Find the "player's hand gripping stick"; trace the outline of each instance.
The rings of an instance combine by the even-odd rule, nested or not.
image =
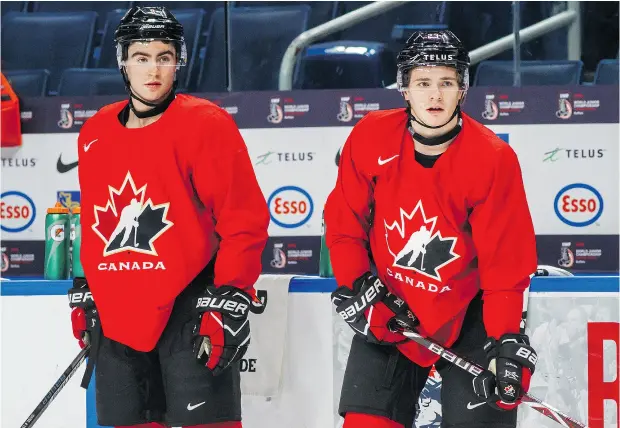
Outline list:
[[[390,326],[393,331],[400,333],[459,368],[470,373],[475,377],[482,375],[487,372],[484,368],[468,360],[457,355],[430,339],[422,336],[404,324],[399,322],[398,319],[394,319]],[[577,421],[546,403],[526,392],[521,398],[522,402],[547,417],[555,421],[564,427],[571,428],[588,428],[585,424]]]

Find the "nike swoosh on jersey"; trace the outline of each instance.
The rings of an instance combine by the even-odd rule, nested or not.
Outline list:
[[[191,411],[204,404],[205,404],[205,401],[202,402],[195,405],[191,405],[191,403],[188,403],[187,408],[188,411]]]
[[[471,410],[475,409],[475,408],[483,405],[487,403],[486,402],[476,403],[478,404],[473,404],[470,402],[468,402],[467,407],[467,409]]]
[[[57,171],[60,173],[65,173],[77,167],[78,165],[78,161],[66,164],[62,162],[62,154],[61,154],[58,159],[57,164]]]
[[[93,141],[89,142],[89,143],[84,145],[84,151],[87,152],[92,144],[98,141],[98,139],[94,139]]]
[[[398,157],[400,155],[395,155],[391,157],[384,160],[379,157],[378,159],[378,163],[380,166],[384,165],[389,162]]]

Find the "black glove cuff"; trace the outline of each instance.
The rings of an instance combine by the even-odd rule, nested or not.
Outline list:
[[[488,337],[490,338],[487,338],[483,346],[483,348],[487,356],[487,360],[489,363],[492,359],[496,359],[498,355],[497,346],[498,343],[496,339],[492,337]]]

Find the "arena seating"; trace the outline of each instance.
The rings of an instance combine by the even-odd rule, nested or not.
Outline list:
[[[46,96],[48,89],[48,85],[50,73],[48,69],[31,69],[27,70],[9,70],[3,71],[11,86],[15,92],[21,96],[36,97]]]
[[[293,39],[308,28],[308,19],[311,7],[304,5],[298,6],[278,7],[237,8],[231,9],[230,20],[231,36],[230,45],[231,59],[230,57],[231,68],[230,73],[235,83],[233,90],[237,91],[277,89],[278,73],[281,60],[288,46]],[[213,92],[226,91],[226,54],[224,9],[220,8],[213,13],[208,32],[205,57],[202,62],[198,86],[198,90],[204,92]],[[234,31],[235,28],[243,31]]]
[[[109,70],[117,67],[113,38],[116,25],[128,8],[134,5],[168,6],[185,27],[189,62],[178,74],[179,90],[189,92],[218,92],[227,90],[224,1],[137,2],[109,1],[2,1],[2,69],[22,96],[57,95],[62,72],[70,68],[70,74],[94,83],[70,89],[65,82],[63,91],[93,93],[108,85],[101,82]],[[395,54],[411,32],[421,28],[450,28],[458,34],[470,50],[511,32],[511,4],[481,2],[413,1],[326,37],[305,49],[297,61],[293,86],[297,89],[384,87],[394,82]],[[290,42],[302,32],[371,3],[359,1],[280,1],[233,1],[230,16],[230,39],[232,89],[236,91],[273,90],[278,89],[278,72],[283,55]],[[589,69],[580,61],[566,61],[566,29],[560,29],[522,46],[522,85],[581,84],[607,85],[618,84],[618,60],[600,60],[597,67],[590,61]],[[506,52],[474,67],[471,72],[472,85],[491,86],[513,85],[511,53]],[[556,13],[564,6],[551,2],[525,2],[522,6],[522,25],[526,26]],[[98,72],[76,71],[85,69],[105,70]]]
[[[385,87],[393,83],[396,74],[395,53],[387,48],[385,44],[376,42],[354,41],[340,41],[316,44],[309,46],[302,55],[293,89],[340,89]]]
[[[605,59],[600,61],[597,67],[595,76],[594,80],[594,84],[599,85],[619,85],[619,63],[618,59]]]
[[[581,61],[522,61],[520,66],[521,76],[521,85],[526,86],[555,85],[575,85],[580,83],[583,64]],[[474,81],[474,86],[512,86],[514,81],[514,66],[513,61],[483,61],[478,66]]]
[[[108,95],[118,95],[126,93],[125,86],[121,75],[118,68],[104,69],[86,69],[72,68],[64,71],[61,77],[58,92],[58,96],[85,96]]]
[[[91,50],[97,16],[97,12],[53,12],[29,13],[11,12],[2,17],[1,33],[2,43],[1,50],[2,70],[35,69],[46,69],[50,71],[49,89],[53,90],[57,87],[62,71],[67,68],[80,67],[86,67]]]

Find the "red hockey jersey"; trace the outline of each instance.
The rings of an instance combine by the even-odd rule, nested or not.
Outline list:
[[[104,334],[139,351],[149,351],[154,348],[168,320],[175,298],[209,262],[217,251],[215,285],[234,285],[254,294],[253,286],[261,271],[261,254],[268,237],[269,214],[266,202],[257,182],[245,144],[232,118],[223,110],[208,101],[186,95],[177,95],[160,119],[144,128],[128,129],[119,122],[118,114],[127,104],[127,100],[104,107],[83,126],[78,141],[82,236],[81,261],[100,316]]]
[[[535,235],[523,185],[520,167],[516,155],[510,146],[481,124],[463,114],[463,130],[431,168],[425,168],[416,161],[413,140],[407,128],[408,117],[404,109],[371,112],[355,126],[343,148],[336,186],[329,196],[325,208],[326,239],[335,276],[339,285],[352,286],[352,281],[370,269],[369,251],[376,266],[377,274],[393,293],[404,299],[421,321],[420,332],[450,347],[458,337],[467,307],[481,288],[484,292],[484,324],[489,336],[498,337],[505,333],[518,333],[522,312],[523,292],[537,266]],[[437,356],[410,342],[399,346],[400,351],[420,365],[428,366],[438,360]]]

